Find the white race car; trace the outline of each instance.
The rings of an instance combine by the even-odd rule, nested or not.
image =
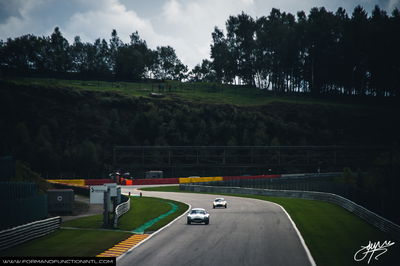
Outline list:
[[[216,198],[213,203],[213,208],[219,207],[223,207],[227,208],[227,201],[223,198]]]
[[[197,223],[203,223],[203,221],[206,225],[209,224],[209,213],[207,213],[205,209],[201,208],[193,208],[189,213],[187,217],[187,224],[191,224],[192,222]]]

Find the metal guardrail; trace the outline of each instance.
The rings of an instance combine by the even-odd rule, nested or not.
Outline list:
[[[308,178],[324,178],[341,176],[344,173],[340,172],[328,172],[326,173],[312,173],[294,174],[282,174],[280,180],[289,179]]]
[[[180,184],[180,189],[197,192],[220,193],[232,193],[243,194],[260,195],[278,197],[285,197],[318,200],[329,202],[340,206],[353,213],[369,223],[382,231],[387,233],[400,241],[400,226],[363,207],[345,198],[335,194],[322,192],[286,190],[255,189],[251,188],[228,187],[214,186],[207,186],[187,184]]]
[[[33,222],[23,225],[1,231],[0,232],[0,251],[22,243],[35,238],[48,234],[54,231],[60,227],[61,221],[61,217],[55,217],[47,219]]]
[[[124,202],[118,205],[115,210],[114,221],[114,227],[115,229],[118,225],[118,221],[120,217],[124,214],[129,211],[130,207],[130,197],[126,197],[128,198],[127,201]],[[125,197],[127,196],[122,196]]]

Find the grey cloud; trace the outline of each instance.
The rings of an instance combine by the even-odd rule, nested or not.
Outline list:
[[[400,0],[304,0],[300,1],[296,0],[287,0],[283,1],[275,0],[266,1],[260,0],[256,0],[256,5],[258,5],[258,10],[262,10],[263,14],[256,14],[259,15],[268,15],[272,7],[278,8],[283,12],[289,12],[295,14],[299,11],[304,11],[307,15],[312,7],[324,7],[328,10],[334,12],[340,7],[344,8],[349,15],[351,15],[355,7],[359,5],[363,7],[368,13],[371,13],[376,4],[382,9],[385,10],[390,14],[395,7],[400,8]]]
[[[384,0],[380,2],[386,2],[386,4],[382,7],[385,9],[390,12],[395,9],[395,8],[400,9],[400,0]]]
[[[19,9],[22,3],[23,2],[18,0],[14,1],[4,0],[0,0],[0,24],[5,22],[9,17],[21,17],[21,15],[19,11]]]
[[[125,5],[128,9],[133,10],[138,14],[143,17],[152,18],[159,16],[162,10],[163,5],[165,4],[166,0],[159,0],[143,1],[133,0],[135,1],[129,0],[120,0],[121,3]]]

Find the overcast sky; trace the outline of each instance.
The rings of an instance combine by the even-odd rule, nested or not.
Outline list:
[[[129,42],[129,35],[137,30],[141,38],[145,40],[150,48],[154,49],[158,46],[172,46],[183,63],[191,68],[205,58],[209,58],[211,38],[211,34],[215,26],[225,30],[225,23],[230,15],[238,15],[243,11],[254,18],[268,15],[273,7],[294,14],[301,10],[308,14],[312,7],[324,7],[331,11],[336,11],[338,7],[344,7],[350,16],[355,6],[360,5],[369,13],[377,4],[390,14],[395,7],[400,8],[400,0],[146,0],[142,1],[138,0],[0,0],[0,39],[5,40],[9,37],[14,38],[28,33],[40,36],[49,36],[57,25],[64,36],[72,44],[74,37],[79,35],[83,41],[92,43],[97,38],[110,39],[112,29],[116,29],[120,38],[125,42]]]

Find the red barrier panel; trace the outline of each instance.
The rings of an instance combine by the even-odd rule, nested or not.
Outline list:
[[[85,179],[85,185],[102,185],[106,183],[115,183],[115,181],[111,179]]]
[[[280,175],[258,175],[256,176],[227,176],[223,177],[223,179],[224,181],[229,180],[241,180],[256,179],[260,179],[275,178],[279,178],[282,176]]]
[[[165,178],[161,179],[138,179],[132,180],[133,185],[145,185],[162,184],[179,184],[179,178]]]

